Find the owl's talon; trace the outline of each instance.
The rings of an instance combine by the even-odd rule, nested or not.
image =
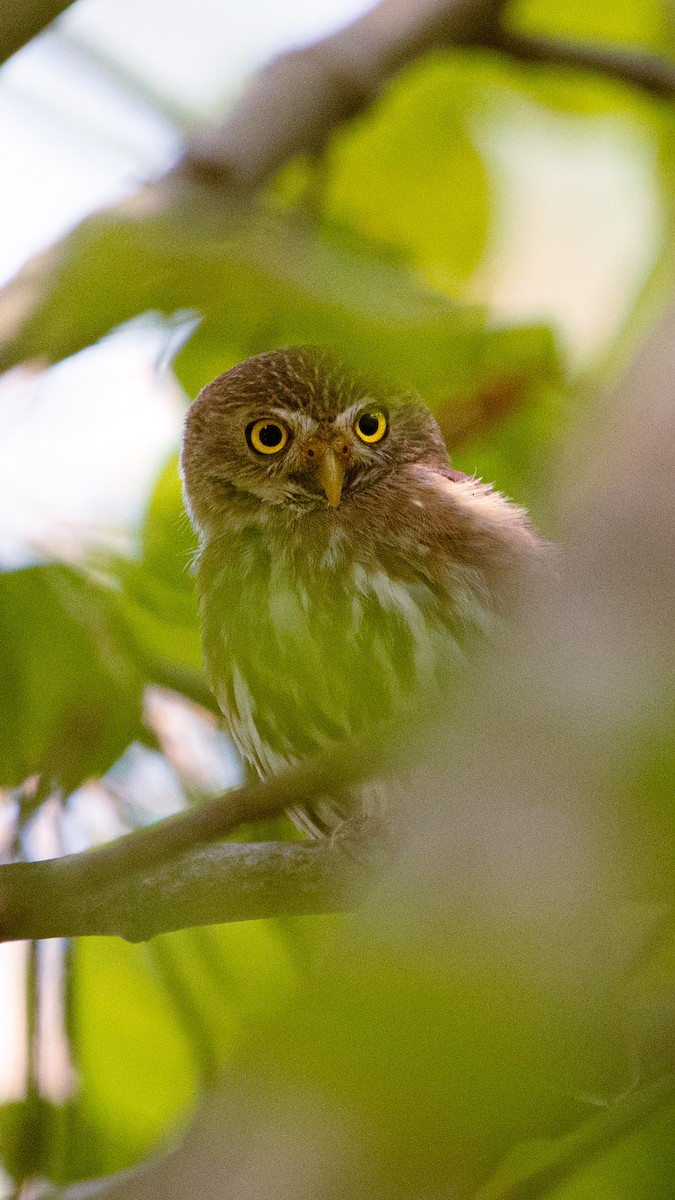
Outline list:
[[[328,840],[331,848],[346,855],[365,867],[381,869],[391,863],[395,849],[391,829],[386,821],[377,816],[361,814],[349,817],[339,823],[331,833]]]

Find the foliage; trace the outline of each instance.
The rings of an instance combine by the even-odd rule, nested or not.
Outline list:
[[[236,1147],[221,1169],[236,1172],[247,1123],[259,1122],[260,1157],[283,1195],[320,1193],[317,1156],[333,1152],[341,1167],[343,1195],[516,1197],[518,1182],[565,1155],[598,1119],[598,1106],[634,1084],[634,1009],[673,983],[672,947],[661,951],[659,978],[625,982],[619,966],[626,943],[623,877],[617,881],[615,910],[598,918],[591,885],[582,885],[576,921],[520,922],[529,894],[522,883],[496,885],[491,900],[504,922],[472,892],[495,881],[461,875],[449,911],[439,903],[434,873],[412,857],[421,895],[406,881],[361,918],[279,920],[177,932],[143,946],[86,938],[74,945],[64,1021],[79,1085],[65,1101],[41,1098],[34,1073],[28,1099],[0,1109],[2,1162],[17,1179],[43,1176],[61,1185],[131,1167],[164,1147],[226,1072],[218,1126]],[[528,74],[487,54],[438,53],[406,69],[366,114],[340,128],[318,161],[293,161],[249,207],[229,206],[201,184],[182,182],[160,212],[130,206],[93,217],[74,231],[49,271],[42,299],[8,351],[10,359],[67,357],[142,312],[198,321],[176,358],[175,373],[189,398],[217,373],[259,349],[304,341],[330,344],[361,365],[410,382],[424,393],[449,431],[463,406],[486,394],[507,394],[503,420],[475,423],[457,444],[454,460],[527,503],[546,532],[557,533],[560,464],[580,408],[594,399],[584,381],[566,377],[547,322],[505,326],[471,302],[477,273],[486,260],[500,217],[496,168],[481,136],[509,96],[591,123],[607,111],[632,126],[657,161],[665,222],[659,258],[639,304],[608,350],[621,359],[664,292],[664,266],[672,257],[670,119],[658,104],[623,87],[551,71]],[[198,624],[189,566],[194,547],[173,456],[154,486],[133,557],[72,566],[55,562],[0,575],[0,785],[21,795],[24,830],[45,797],[58,789],[65,801],[92,777],[103,778],[131,743],[158,744],[142,707],[148,684],[172,685],[194,699],[204,697]],[[635,873],[672,889],[672,753],[662,695],[607,757],[607,787],[621,810],[620,842],[646,812]],[[551,1196],[667,1197],[672,1192],[672,1093],[638,1120],[557,1184]],[[514,7],[512,20],[531,30],[672,50],[664,10],[657,2],[590,5],[525,0]],[[608,866],[596,831],[584,849],[600,877]],[[292,1179],[282,1155],[284,1140],[307,1162]],[[200,1150],[208,1164],[216,1138]]]

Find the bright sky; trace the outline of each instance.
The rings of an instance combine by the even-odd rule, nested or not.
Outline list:
[[[225,103],[236,96],[247,76],[274,54],[326,34],[370,7],[371,0],[262,0],[128,0],[78,0],[53,29],[31,43],[0,70],[0,134],[3,156],[3,190],[0,199],[0,281],[15,271],[35,248],[50,241],[86,212],[134,187],[136,182],[170,164],[180,144],[172,117],[194,124],[221,111]],[[157,112],[163,109],[169,114],[165,121]],[[93,50],[96,66],[88,60]]]

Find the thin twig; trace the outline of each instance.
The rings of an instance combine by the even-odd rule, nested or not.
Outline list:
[[[591,72],[608,77],[670,101],[675,97],[675,61],[637,49],[626,49],[561,39],[540,38],[503,31],[495,44],[495,49],[526,64],[543,65],[557,68],[566,67]]]

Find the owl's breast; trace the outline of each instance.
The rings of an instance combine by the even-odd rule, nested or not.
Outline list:
[[[458,615],[443,592],[414,572],[393,571],[377,563],[309,558],[304,561],[265,552],[261,546],[255,555],[248,546],[245,553],[229,557],[201,589],[205,656],[209,675],[232,735],[246,759],[263,775],[348,735],[361,732],[397,716],[458,655]]]

